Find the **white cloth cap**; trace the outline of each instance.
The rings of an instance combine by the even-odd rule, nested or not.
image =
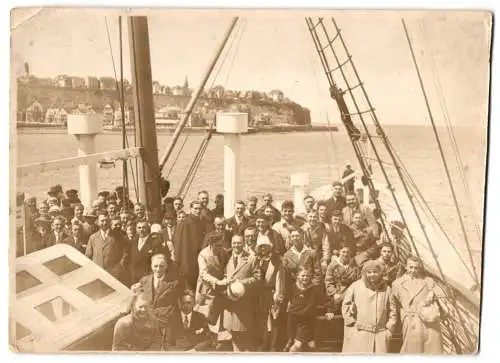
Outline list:
[[[260,236],[257,239],[256,247],[258,247],[262,245],[268,245],[272,247],[274,245],[270,242],[269,237],[268,237],[264,235]]]
[[[151,233],[160,233],[162,232],[162,228],[160,224],[153,224],[151,227]]]

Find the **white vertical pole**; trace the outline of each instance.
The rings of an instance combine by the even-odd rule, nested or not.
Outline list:
[[[295,209],[295,213],[305,213],[305,207],[303,201],[306,194],[306,188],[309,183],[309,174],[303,173],[298,173],[290,175],[290,183],[293,189],[293,200]]]
[[[98,191],[97,178],[97,167],[95,163],[88,164],[79,165],[80,193],[80,198],[85,208],[87,209],[91,207],[93,201],[96,197]],[[80,135],[76,135],[77,143],[77,156],[86,156],[95,153],[95,140],[96,134],[82,134]]]
[[[240,195],[240,169],[241,153],[240,136],[237,134],[225,134],[224,157],[224,215],[226,219],[232,216],[234,210],[234,206]]]

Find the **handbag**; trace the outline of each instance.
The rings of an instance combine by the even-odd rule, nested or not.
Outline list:
[[[424,306],[421,307],[419,311],[419,316],[421,320],[425,323],[433,323],[439,320],[440,316],[439,305],[438,307],[437,303],[433,302],[432,304]]]

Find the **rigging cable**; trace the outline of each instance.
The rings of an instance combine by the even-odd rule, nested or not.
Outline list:
[[[236,36],[232,36],[230,40],[229,41],[229,45],[226,51],[223,56],[221,62],[217,64],[219,64],[218,70],[216,72],[214,77],[212,77],[212,81],[209,87],[207,88],[209,89],[213,88],[214,85],[216,80],[229,53],[232,47],[235,40]],[[189,133],[186,133],[183,141],[179,148],[177,154],[170,167],[167,174],[167,178],[170,176],[177,161],[184,148],[187,141],[189,137]],[[241,27],[238,23],[239,28],[238,32]]]
[[[120,104],[124,103],[124,100],[121,99],[120,87],[119,86],[116,68],[111,39],[107,17],[105,17],[105,23],[108,42],[113,69],[116,87],[120,101]],[[134,184],[134,191],[136,196],[136,200],[138,203],[138,179],[135,178],[131,159],[130,162],[132,176]],[[129,147],[128,138],[127,135],[125,140],[127,149]],[[138,167],[137,160],[135,157],[136,171]],[[134,124],[134,132],[136,132],[135,123]],[[124,64],[121,64],[122,69]],[[113,116],[114,118],[114,111]],[[137,176],[138,178],[138,173]]]
[[[122,21],[122,16],[119,16],[118,20],[119,30],[119,39],[120,79],[120,103],[121,115],[122,131],[122,148],[125,149],[126,147],[126,137],[125,114],[125,95],[124,91],[123,56],[123,44]],[[124,202],[129,200],[128,171],[127,164],[128,164],[127,160],[122,161],[123,194],[122,198]]]
[[[332,161],[337,165],[337,157],[333,137],[331,130],[329,131],[330,136],[330,140],[332,148],[333,156],[333,161],[329,158],[328,152],[325,148],[324,153],[326,161],[328,171],[328,175],[330,178],[334,178],[330,165]],[[314,58],[312,52],[310,55],[310,64],[318,95],[319,99],[321,95],[321,89],[319,85],[317,72],[314,66]],[[330,120],[329,120],[327,107],[322,107],[325,114],[327,121],[329,129],[330,127]],[[327,136],[322,133],[323,137],[329,138]]]
[[[235,61],[244,31],[246,26],[247,21],[248,20],[244,19],[239,29],[238,28],[239,33],[234,37],[238,39],[236,42],[236,46],[234,47],[234,51],[233,56],[231,61],[226,79],[224,83],[224,88],[226,87],[230,77],[232,69],[234,65]]]
[[[463,264],[464,267],[472,278],[474,278],[473,272],[471,270],[456,247],[451,240],[436,216],[428,204],[413,178],[404,164],[401,158],[395,149],[389,141],[388,142],[392,149],[395,156],[410,186],[417,197],[416,201],[422,209],[436,224],[439,229],[442,233],[448,243],[453,249]],[[421,246],[425,247],[424,245]]]
[[[419,81],[420,86],[425,102],[435,137],[443,164],[447,179],[452,195],[452,196],[462,231],[467,248],[472,269],[473,269],[475,281],[479,286],[479,281],[472,255],[470,245],[461,212],[458,203],[457,197],[453,185],[447,163],[439,136],[437,130],[425,89],[418,65],[416,59],[404,18],[402,21],[406,36],[415,68]]]
[[[441,108],[447,128],[450,141],[453,149],[457,164],[457,168],[460,174],[466,195],[467,201],[469,205],[469,209],[473,220],[473,224],[476,234],[477,239],[481,244],[481,232],[479,226],[477,214],[474,207],[470,190],[460,152],[454,131],[453,126],[450,121],[449,113],[439,77],[432,50],[427,34],[427,30],[423,20],[419,18],[420,27],[423,34],[425,42],[429,51],[429,53],[434,84],[437,89]]]

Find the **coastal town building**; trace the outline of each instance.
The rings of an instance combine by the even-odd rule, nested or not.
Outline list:
[[[97,77],[91,76],[87,76],[86,79],[86,87],[90,89],[99,89],[100,87],[99,79]]]
[[[43,122],[44,120],[44,113],[43,108],[39,101],[38,100],[34,100],[32,104],[27,108],[25,118],[27,122]]]
[[[105,90],[112,90],[116,88],[116,83],[114,78],[110,77],[102,77],[99,79],[100,85],[100,89]]]
[[[76,77],[72,76],[71,78],[70,76],[71,83],[71,87],[74,88],[84,88],[85,86],[85,78],[81,77]]]
[[[121,125],[120,96],[122,90],[117,90],[115,77],[103,77],[89,76],[83,77],[61,74],[54,78],[38,78],[31,74],[29,66],[26,62],[24,71],[18,78],[18,122],[52,122],[59,119],[64,124],[64,112],[55,111],[62,108],[67,112],[82,111],[81,107],[75,107],[78,100],[84,100],[88,103],[87,108],[102,114],[104,125]],[[205,126],[214,121],[215,113],[223,110],[248,113],[250,125],[270,126],[275,125],[310,125],[310,112],[285,96],[284,92],[276,88],[267,93],[256,90],[245,90],[225,89],[221,84],[203,91],[201,95],[203,103],[196,107],[187,123],[190,126]],[[179,121],[193,91],[190,87],[186,76],[183,85],[170,86],[162,85],[158,80],[152,83],[155,107],[155,118],[159,124],[175,124]],[[124,92],[127,105],[131,103],[131,83],[124,78]],[[133,124],[134,113],[126,107],[125,124]],[[71,93],[67,93],[63,88],[72,88]],[[39,101],[35,105],[31,104],[34,100]],[[82,92],[81,97],[75,92]],[[54,100],[59,100],[56,106]]]
[[[54,84],[58,87],[72,87],[71,78],[67,75],[57,75],[54,80]]]
[[[68,113],[64,108],[55,107],[53,108],[48,108],[45,114],[45,122],[48,123],[61,124],[65,124],[67,123],[67,119]]]
[[[154,81],[152,84],[153,92],[153,94],[159,94],[163,93],[161,91],[161,86],[159,82],[158,81]]]
[[[280,90],[275,89],[270,92],[269,91],[269,96],[273,101],[278,102],[282,102],[284,98],[284,93]]]

